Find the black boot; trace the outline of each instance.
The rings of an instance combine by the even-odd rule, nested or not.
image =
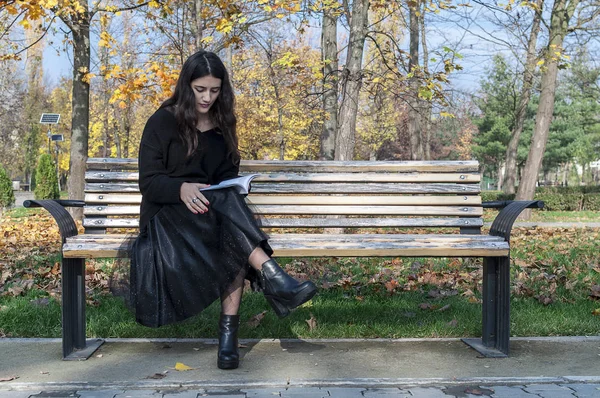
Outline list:
[[[308,281],[301,283],[296,280],[287,274],[273,259],[268,259],[262,266],[260,280],[265,297],[275,312],[278,317],[282,318],[289,315],[290,311],[311,299],[317,293],[317,289],[313,282]]]
[[[218,358],[218,368],[223,369],[236,369],[239,365],[239,358],[238,339],[237,335],[239,327],[239,315],[227,315],[221,314],[219,325],[219,335]]]

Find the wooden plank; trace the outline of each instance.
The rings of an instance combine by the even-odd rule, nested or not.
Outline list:
[[[381,206],[377,205],[353,206],[344,206],[322,205],[318,206],[306,205],[253,205],[251,208],[254,214],[263,215],[356,215],[416,215],[421,216],[425,215],[456,216],[481,216],[483,213],[483,207],[455,206]]]
[[[355,218],[357,217],[349,218],[345,217],[337,218],[269,218],[263,217],[260,221],[261,228],[401,228],[406,227],[410,228],[417,227],[447,227],[451,228],[464,227],[472,227],[479,228],[483,226],[483,220],[480,218]],[[82,224],[86,228],[139,228],[139,218],[101,218],[85,217]]]
[[[455,216],[481,216],[483,213],[483,207],[455,206],[339,206],[323,205],[319,206],[303,205],[254,205],[250,208],[254,214],[261,215],[372,215],[415,215],[422,216],[426,215]],[[84,207],[84,214],[87,216],[101,215],[105,216],[128,215],[135,215],[139,214],[140,206],[114,206],[97,205]]]
[[[118,219],[112,218],[100,218],[87,217],[83,218],[83,227],[85,228],[139,228],[139,218],[122,218]]]
[[[360,184],[297,184],[291,183],[287,184],[279,183],[267,184],[264,183],[260,184],[253,184],[252,189],[252,194],[366,194],[451,194],[466,195],[477,194],[481,192],[479,184],[420,184],[388,183]],[[122,193],[126,192],[133,193],[139,192],[139,188],[137,183],[87,183],[85,186],[85,192],[96,193]]]
[[[367,245],[372,243],[391,242],[414,242],[437,243],[441,246],[459,243],[470,243],[474,244],[482,242],[506,242],[502,237],[487,235],[436,234],[323,234],[306,234],[293,233],[289,234],[271,234],[268,241],[289,242],[299,242],[303,243],[314,242],[323,242],[328,243],[333,242],[340,245],[363,243]],[[132,242],[137,236],[133,234],[107,234],[103,235],[91,234],[83,234],[67,238],[66,244],[79,244],[86,243],[103,244],[111,242],[124,243],[127,241]]]
[[[85,192],[88,193],[139,193],[139,187],[137,183],[85,183]]]
[[[84,197],[84,201],[88,204],[140,204],[142,199],[142,194],[106,194],[90,193],[86,193]]]
[[[346,182],[353,183],[386,182],[429,183],[439,182],[442,183],[476,183],[480,182],[480,174],[476,173],[407,173],[393,172],[375,173],[371,172],[349,173],[330,173],[281,173],[261,174],[254,179],[252,183],[261,182],[287,182],[310,183],[324,182],[333,183],[342,183]]]
[[[247,160],[241,160],[240,165],[241,172],[287,172],[291,171],[302,172],[356,172],[373,171],[408,172],[470,172],[477,173],[479,169],[479,163],[475,161],[353,161],[281,161],[273,160],[269,161]],[[88,170],[97,169],[102,170],[137,169],[138,159],[130,158],[126,159],[116,158],[88,158],[87,165]]]
[[[480,174],[464,173],[391,173],[387,172],[385,173],[307,173],[303,174],[291,173],[285,173],[261,174],[254,179],[252,183],[265,182],[278,182],[315,183],[319,182],[336,183],[365,183],[382,182],[429,183],[480,183]],[[87,171],[84,179],[88,182],[114,182],[118,181],[125,182],[137,182],[139,177],[139,173],[131,171]]]
[[[455,241],[449,240],[444,242],[396,240],[380,241],[371,241],[363,235],[358,235],[360,239],[340,242],[328,236],[321,240],[307,241],[282,240],[272,236],[269,242],[274,251],[276,256],[293,257],[335,257],[340,256],[359,257],[363,256],[372,257],[411,256],[440,257],[472,257],[507,256],[509,251],[507,242],[502,242],[485,240]],[[63,256],[68,258],[127,257],[130,239],[100,243],[68,243],[63,246]],[[404,235],[395,235],[401,237]]]
[[[245,172],[343,172],[375,172],[379,171],[396,172],[457,172],[462,173],[470,172],[477,173],[479,170],[479,165],[477,161],[272,161],[242,160],[240,164],[240,171]]]
[[[481,205],[481,197],[464,195],[458,196],[376,196],[372,195],[364,196],[327,196],[321,195],[291,196],[259,195],[255,194],[249,196],[246,200],[248,204],[253,205],[279,204],[298,205],[306,204],[311,205],[423,205]],[[143,196],[139,194],[130,194],[126,193],[120,194],[86,193],[84,199],[87,204],[140,204]]]
[[[446,184],[438,183],[413,184],[409,183],[366,183],[362,184],[338,183],[334,184],[316,183],[309,184],[291,183],[258,183],[252,185],[251,189],[253,194],[372,194],[470,194],[478,194],[481,190],[479,184],[456,184],[450,183]]]
[[[250,194],[246,200],[249,205],[273,205],[277,204],[300,205],[445,205],[449,206],[454,205],[463,205],[474,206],[481,205],[481,197],[472,195],[432,196],[415,196],[369,195],[359,196],[355,195],[349,196],[301,195],[294,196],[290,195],[268,195]]]

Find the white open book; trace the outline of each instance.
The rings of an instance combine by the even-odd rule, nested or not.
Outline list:
[[[222,181],[218,184],[203,188],[198,190],[203,191],[222,189],[230,187],[235,187],[237,193],[242,194],[248,194],[250,190],[250,181],[260,174],[250,174]]]

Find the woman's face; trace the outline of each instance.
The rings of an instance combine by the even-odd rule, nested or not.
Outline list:
[[[221,87],[221,79],[208,75],[196,79],[191,82],[191,88],[194,93],[196,102],[196,109],[201,114],[206,114],[214,103],[219,95]]]

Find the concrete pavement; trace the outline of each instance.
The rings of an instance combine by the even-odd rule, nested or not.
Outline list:
[[[185,340],[109,339],[88,361],[68,362],[60,360],[60,339],[0,339],[0,381],[0,398],[77,396],[106,398],[131,396],[172,397],[191,397],[212,396],[245,398],[250,397],[400,397],[600,397],[600,336],[589,337],[515,338],[511,339],[511,357],[502,359],[484,358],[457,339],[293,340],[243,340],[241,365],[237,370],[225,371],[216,368],[216,341],[201,339]],[[174,368],[178,362],[188,365],[192,370],[179,371]]]

